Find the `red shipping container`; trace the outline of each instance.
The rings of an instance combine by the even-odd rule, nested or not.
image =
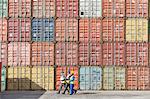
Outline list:
[[[58,66],[56,69],[56,83],[55,84],[56,90],[58,90],[61,82],[60,81],[61,74],[63,71],[66,77],[67,75],[69,70],[72,71],[74,71],[75,80],[74,85],[74,89],[79,89],[79,83],[78,85],[79,80],[78,82],[79,76],[79,72],[78,74],[79,68],[76,66],[68,66],[70,67],[64,66]]]
[[[35,42],[33,43],[32,44],[32,65],[37,66],[53,66],[54,64],[54,44],[53,43],[45,42]]]
[[[125,31],[124,30],[125,23],[124,25],[124,19],[120,18],[118,19],[114,19],[104,18],[103,21],[103,28],[102,26],[103,30],[102,29],[103,33],[103,41],[109,41],[107,42],[117,41],[115,42],[120,41],[118,42],[122,41],[122,43],[125,39],[124,38]]]
[[[124,65],[125,63],[125,44],[123,43],[103,43],[103,59],[102,57],[103,61],[103,65],[115,65],[119,66],[120,65]]]
[[[82,18],[84,19],[80,19],[79,22],[79,41],[86,42],[91,41],[96,42],[100,42],[101,40],[101,34],[102,24],[101,19],[91,18],[93,19],[86,18]]]
[[[125,0],[103,0],[103,17],[124,17],[125,15]]]
[[[0,42],[2,42],[7,41],[7,21],[4,17],[3,20],[1,17],[0,22]]]
[[[56,41],[78,41],[78,20],[74,18],[68,18],[70,19],[64,18],[59,18],[57,19],[56,20]]]
[[[78,53],[77,55],[78,51],[78,47],[76,43],[74,42],[59,42],[57,43],[56,44],[55,59],[56,57],[55,61],[56,65],[62,66],[66,65],[69,66],[67,65],[71,66],[70,65],[74,66],[78,64]]]
[[[8,26],[9,24],[8,31],[8,41],[30,41],[31,37],[31,22],[30,18],[10,18],[8,21]]]
[[[149,78],[150,76],[149,71],[149,67],[138,67],[130,66],[132,67],[128,67],[127,70],[127,89],[135,90],[139,89],[137,90],[143,90],[150,89],[150,82]]]
[[[56,12],[57,15],[55,16],[60,17],[78,17],[78,0],[56,0],[56,10],[57,14]]]
[[[148,1],[150,0],[126,0],[126,16],[129,17],[148,17],[148,10],[149,12],[148,7]]]
[[[0,62],[4,63],[3,64],[3,65],[7,65],[7,44],[5,43],[1,43],[0,41]]]
[[[126,65],[131,66],[137,66],[135,65],[144,66],[148,66],[148,43],[127,43],[126,46]]]
[[[32,9],[32,13],[33,17],[40,18],[45,18],[54,17],[55,15],[55,0],[33,0]]]
[[[102,64],[102,48],[100,43],[87,43],[83,42],[85,43],[81,42],[83,43],[79,43],[79,65],[84,66],[88,66],[89,65],[93,66],[97,66]]]
[[[11,66],[29,66],[30,64],[30,44],[27,42],[10,42],[8,45],[8,65]]]
[[[31,17],[31,1],[33,0],[9,0],[9,17],[17,18],[20,17]]]

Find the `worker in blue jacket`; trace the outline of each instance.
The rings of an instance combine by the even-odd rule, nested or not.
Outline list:
[[[70,81],[70,94],[71,96],[74,92],[75,94],[74,85],[74,79],[75,81],[74,71],[71,72]]]

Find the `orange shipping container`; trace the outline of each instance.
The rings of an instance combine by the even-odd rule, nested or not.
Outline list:
[[[54,44],[53,43],[45,42],[35,42],[33,43],[32,44],[32,65],[37,66],[49,66],[54,65]]]
[[[78,47],[76,43],[74,42],[58,42],[60,43],[56,43],[55,56],[56,59],[55,60],[56,65],[62,65],[60,66],[64,65],[68,65],[66,66],[70,65],[74,66],[78,64],[78,56],[77,52],[78,54],[77,50],[78,52]]]
[[[115,42],[119,41],[117,42],[122,41],[123,42],[125,40],[124,35],[125,33],[124,28],[125,24],[124,23],[124,19],[122,18],[116,19],[104,18],[102,22],[103,22],[103,28],[102,26],[103,30],[102,29],[103,33],[103,38],[102,36],[104,42],[105,41],[110,41],[108,42],[117,41]]]
[[[8,45],[8,65],[11,66],[29,66],[30,64],[30,44],[27,42],[10,42]]]
[[[150,78],[149,80],[150,75],[149,72],[150,74],[149,67],[140,67],[130,66],[132,67],[128,67],[127,70],[127,89],[134,90],[138,90],[136,89],[141,90],[145,90],[150,89]]]
[[[86,42],[88,41],[99,42],[101,41],[101,37],[102,23],[101,19],[91,18],[93,19],[86,18],[82,18],[84,19],[80,19],[79,22],[79,41]]]
[[[4,17],[3,20],[1,17],[0,22],[0,42],[7,41],[7,21]]]
[[[74,85],[75,83],[74,88],[75,89],[79,89],[79,80],[78,82],[79,77],[79,73],[77,72],[79,72],[79,68],[76,66],[69,66],[71,67],[63,66],[58,66],[56,69],[56,76],[55,80],[56,78],[56,83],[55,84],[56,90],[58,90],[60,85],[60,80],[61,74],[63,71],[66,77],[68,73],[68,70],[73,71],[74,71],[75,80]]]
[[[64,18],[59,18],[57,19],[56,20],[56,41],[78,41],[78,20],[74,18],[68,18],[70,19]]]

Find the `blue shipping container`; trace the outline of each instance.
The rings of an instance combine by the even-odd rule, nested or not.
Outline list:
[[[102,69],[100,67],[96,66],[88,67],[82,66],[80,69],[80,89],[83,90],[100,90],[102,85]]]
[[[34,18],[32,21],[32,41],[53,41],[54,39],[54,19],[52,18]]]

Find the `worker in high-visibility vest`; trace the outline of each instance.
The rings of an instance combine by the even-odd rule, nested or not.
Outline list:
[[[71,94],[76,93],[74,89],[74,79],[75,81],[74,71],[71,72],[70,81],[70,95],[73,95]]]
[[[70,79],[71,73],[70,75],[70,70],[68,70],[68,74],[66,78],[66,86],[63,93],[61,94],[65,94],[65,93],[68,89],[68,94],[69,92],[70,83]]]
[[[58,91],[57,94],[60,94],[60,92],[64,86],[65,89],[66,85],[66,78],[64,74],[64,72],[61,72],[60,82],[60,86]]]

